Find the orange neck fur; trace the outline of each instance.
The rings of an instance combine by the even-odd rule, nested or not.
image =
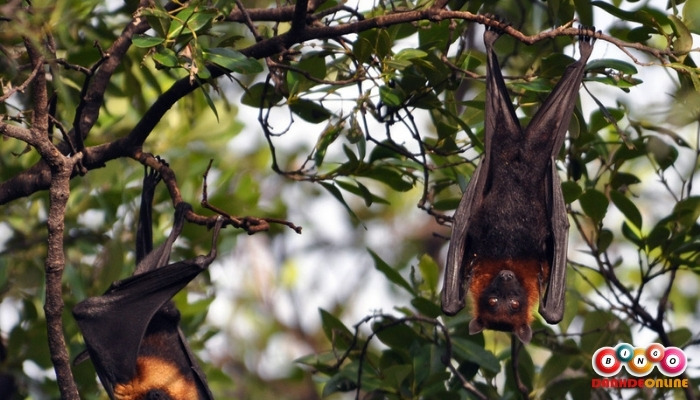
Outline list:
[[[177,366],[167,361],[157,357],[142,356],[137,359],[137,376],[130,382],[123,384],[117,384],[114,389],[115,398],[121,400],[134,400],[142,398],[150,390],[155,390],[160,389],[169,395],[172,399],[177,400],[198,399],[199,397],[196,386],[193,382],[181,374]]]
[[[509,270],[513,272],[521,285],[527,293],[527,303],[524,308],[525,312],[520,317],[517,321],[513,321],[514,325],[521,324],[530,324],[533,319],[534,306],[538,303],[540,296],[540,281],[547,281],[549,273],[549,267],[547,263],[538,261],[534,259],[520,260],[507,259],[503,260],[493,259],[481,259],[476,262],[472,271],[469,290],[471,292],[475,309],[475,316],[479,317],[484,315],[479,308],[478,298],[491,283],[498,273],[504,270]]]

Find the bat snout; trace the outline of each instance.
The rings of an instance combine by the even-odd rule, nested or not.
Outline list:
[[[497,278],[502,281],[508,282],[516,279],[516,276],[514,272],[510,270],[503,270],[498,273]]]

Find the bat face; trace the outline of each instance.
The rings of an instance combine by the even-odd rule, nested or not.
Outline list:
[[[89,355],[98,375],[110,398],[119,400],[158,399],[170,400],[213,399],[205,378],[179,326],[180,314],[171,299],[216,258],[216,242],[223,220],[219,219],[214,228],[212,239],[212,248],[208,255],[169,264],[169,257],[173,244],[182,231],[186,213],[192,208],[189,204],[181,203],[176,206],[174,226],[165,243],[153,251],[150,226],[151,206],[155,186],[160,178],[153,173],[147,173],[144,182],[141,212],[137,234],[137,258],[141,258],[132,277],[113,283],[102,296],[88,298],[76,305],[73,314],[83,335]]]
[[[581,59],[569,66],[556,86],[531,120],[526,129],[522,128],[517,118],[492,46],[501,34],[487,28],[484,37],[487,53],[484,157],[474,173],[455,213],[447,260],[442,297],[442,310],[449,315],[454,315],[464,307],[467,292],[471,292],[475,314],[470,324],[470,334],[487,329],[512,331],[524,342],[529,342],[532,336],[530,325],[535,305],[539,302],[539,312],[548,323],[558,323],[563,317],[565,294],[566,251],[569,225],[555,162],[562,145],[576,102],[586,63],[592,51],[591,38],[583,35],[580,41]]]
[[[529,342],[532,335],[530,327],[533,318],[532,313],[538,298],[540,277],[548,275],[548,267],[534,260],[520,261],[515,262],[511,260],[483,260],[473,267],[473,277],[470,281],[469,286],[475,310],[475,318],[469,323],[470,334],[474,334],[486,329],[514,332],[522,342]]]

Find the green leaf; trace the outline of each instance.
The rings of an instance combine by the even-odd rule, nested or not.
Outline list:
[[[683,14],[683,20],[690,31],[696,34],[700,34],[700,2],[696,1],[686,1],[683,6],[682,16]]]
[[[649,136],[646,145],[646,150],[650,153],[661,169],[665,170],[674,164],[678,156],[678,150],[673,146],[669,145],[659,138],[655,136]]]
[[[352,343],[354,335],[343,323],[332,314],[321,308],[319,308],[320,315],[322,324],[322,328],[328,340],[333,344],[334,348],[344,351],[348,349]]]
[[[408,48],[402,50],[394,56],[395,59],[400,60],[410,60],[418,58],[424,58],[429,54],[424,51],[417,49]]]
[[[597,132],[615,123],[623,118],[625,114],[623,110],[618,109],[604,108],[599,108],[592,113],[591,118],[589,122],[589,131],[593,133]]]
[[[156,53],[153,54],[153,59],[159,64],[164,67],[171,68],[177,67],[179,65],[179,61],[176,53],[172,49],[166,48],[159,48]]]
[[[214,18],[218,15],[215,10],[206,10],[198,11],[194,10],[199,6],[192,5],[179,12],[174,16],[167,35],[167,39],[171,40],[176,38],[181,35],[190,35],[194,32],[198,32],[203,29],[209,26]]]
[[[203,52],[205,60],[206,60],[222,67],[230,71],[245,74],[255,74],[263,71],[263,68],[259,61],[245,56],[240,52],[227,48],[209,48]]]
[[[584,321],[582,331],[587,332],[596,332],[596,335],[585,335],[581,337],[581,351],[592,354],[601,347],[606,346],[613,346],[617,343],[622,342],[632,343],[632,340],[629,326],[615,316],[612,312],[608,311],[595,310],[590,312],[584,316]]]
[[[598,236],[596,244],[598,251],[602,252],[606,251],[612,242],[614,238],[613,234],[610,230],[606,229],[601,229],[598,234]]]
[[[575,182],[570,181],[562,182],[562,191],[564,198],[566,204],[570,204],[580,197],[583,191],[579,185]]]
[[[687,344],[691,342],[693,339],[694,334],[686,327],[683,327],[676,330],[672,331],[668,333],[668,338],[670,342],[679,347],[682,347]],[[658,337],[655,342],[659,343],[663,342]]]
[[[399,107],[402,103],[402,96],[400,96],[398,91],[387,86],[381,86],[379,89],[380,98],[382,102],[386,105],[390,107]]]
[[[655,226],[645,239],[650,251],[665,244],[671,237],[671,231],[665,226],[667,222],[663,221]]]
[[[438,265],[435,261],[430,255],[426,253],[421,256],[418,266],[422,277],[428,290],[432,293],[435,293],[437,290],[440,269]]]
[[[345,134],[349,142],[353,144],[356,144],[365,139],[364,133],[354,113],[350,117],[350,125]],[[360,154],[360,159],[364,159],[364,152]]]
[[[501,371],[501,366],[499,361],[494,354],[486,350],[480,345],[470,340],[452,336],[452,349],[456,356],[463,360],[467,360],[476,364],[485,370],[495,374]]]
[[[575,61],[573,58],[561,53],[555,53],[542,59],[540,70],[537,76],[544,78],[558,78],[562,76],[567,67]]]
[[[383,274],[391,282],[403,288],[408,291],[411,295],[416,296],[417,294],[410,284],[394,269],[390,266],[384,261],[374,252],[369,249],[368,250],[374,261],[375,268]]]
[[[333,115],[332,113],[321,105],[314,101],[303,99],[296,99],[289,102],[289,107],[291,111],[306,121],[313,123],[319,123],[325,121]]]
[[[375,203],[386,204],[391,204],[385,199],[377,196],[370,192],[370,190],[364,185],[357,181],[353,181],[353,183],[348,182],[340,180],[336,180],[335,183],[343,189],[360,197],[364,200],[366,206],[368,207]]]
[[[591,218],[596,222],[601,222],[606,215],[608,204],[609,203],[607,197],[599,191],[594,189],[589,189],[579,197],[579,202],[585,214]]]
[[[621,230],[624,237],[634,244],[639,248],[643,248],[644,244],[638,230],[633,230],[627,222],[623,222]]]
[[[322,393],[322,397],[327,397],[334,393],[339,392],[348,392],[356,389],[357,385],[354,379],[349,377],[344,374],[336,374],[328,380],[324,386]]]
[[[613,69],[619,71],[624,74],[631,75],[637,74],[638,71],[634,65],[617,59],[607,59],[603,58],[594,60],[586,64],[586,70],[589,71],[597,70],[604,71],[608,69]]]
[[[352,53],[356,59],[359,63],[364,64],[368,62],[373,54],[372,49],[372,45],[368,38],[365,37],[361,34],[358,38],[353,45],[353,51]]]
[[[333,351],[327,351],[325,352],[320,352],[315,354],[311,354],[300,357],[294,360],[294,364],[295,363],[306,365],[311,367],[325,374],[331,375],[338,370],[332,367],[336,364],[338,355]]]
[[[680,201],[674,206],[673,213],[674,218],[683,226],[683,229],[689,229],[696,224],[700,215],[700,196],[692,196]]]
[[[594,23],[593,16],[593,12],[591,2],[588,0],[574,0],[574,4],[577,15],[578,13],[579,20],[582,25],[588,26],[592,26]]]
[[[141,15],[145,17],[149,24],[149,26],[155,30],[158,36],[165,37],[169,29],[171,22],[171,17],[168,12],[157,2],[152,3],[155,8],[144,8],[140,9]]]
[[[302,71],[312,78],[319,80],[325,79],[326,75],[326,67],[325,60],[322,54],[318,53],[312,53],[306,56],[300,61],[293,66],[300,71]],[[307,78],[304,74],[295,70],[289,70],[287,74],[287,82],[290,94],[294,95],[295,94],[307,91],[317,85],[315,81]]]
[[[361,175],[381,182],[391,187],[392,189],[403,192],[413,189],[413,184],[403,179],[403,175],[390,167],[379,166],[379,167],[372,168],[362,172]]]
[[[621,189],[625,189],[632,185],[638,184],[642,181],[638,177],[632,174],[616,171],[614,175],[611,178],[610,182],[612,189],[617,190]]]
[[[166,37],[170,40],[174,39],[182,33],[187,20],[191,17],[194,12],[194,6],[190,6],[182,10],[173,17],[169,30]]]
[[[436,318],[442,315],[442,311],[440,306],[433,301],[420,296],[418,297],[414,297],[411,301],[411,305],[420,313],[424,315],[432,318]]]
[[[404,351],[410,348],[413,343],[418,340],[418,335],[408,326],[404,323],[395,323],[395,320],[389,318],[385,318],[380,322],[372,323],[372,329],[381,342],[390,347],[399,351]]]
[[[207,103],[207,104],[214,114],[216,118],[217,122],[219,122],[219,117],[218,112],[214,103],[208,91],[205,86],[201,85],[201,91],[203,94]]]
[[[347,211],[354,219],[359,220],[359,218],[349,206],[344,199],[342,194],[339,189],[332,184],[325,182],[320,182],[318,183],[333,195],[344,207]]]
[[[189,32],[198,32],[211,25],[212,21],[218,14],[215,10],[204,10],[195,12],[193,16],[190,17],[186,24]]]
[[[693,39],[690,31],[686,25],[675,15],[668,15],[672,22],[672,26],[676,37],[673,43],[673,51],[682,54],[686,54],[692,49],[693,43]]]
[[[671,23],[667,15],[661,11],[648,7],[643,7],[634,11],[626,11],[610,3],[602,1],[593,1],[591,4],[604,10],[610,14],[624,21],[633,22],[631,21],[638,22],[646,26],[652,26],[667,25]]]
[[[273,86],[262,82],[255,84],[247,89],[241,99],[241,103],[256,108],[262,107],[267,108],[274,106],[284,98]]]
[[[318,140],[315,146],[314,157],[314,162],[317,167],[321,166],[325,157],[328,148],[339,136],[342,131],[344,123],[344,119],[336,123],[329,123],[322,132],[319,136]]]
[[[628,198],[623,194],[617,191],[610,191],[610,198],[615,206],[619,209],[628,220],[638,229],[642,229],[642,218],[641,214],[634,203]]]
[[[159,37],[155,37],[143,34],[137,34],[133,36],[132,41],[133,45],[140,48],[148,48],[153,47],[164,42],[165,39]]]

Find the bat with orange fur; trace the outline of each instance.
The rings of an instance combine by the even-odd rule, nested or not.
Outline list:
[[[181,203],[176,206],[173,229],[164,244],[152,251],[151,211],[154,189],[161,177],[154,171],[149,171],[145,176],[137,237],[137,266],[133,276],[114,283],[103,295],[85,299],[74,307],[73,314],[83,335],[89,356],[93,363],[98,376],[110,398],[118,400],[154,399],[173,400],[204,400],[213,399],[204,375],[179,326],[180,314],[171,299],[216,258],[216,243],[223,219],[218,219],[213,232],[212,247],[208,255],[169,264],[169,259],[173,244],[182,231],[186,214],[192,207],[186,203]]]
[[[535,304],[539,303],[539,313],[550,324],[558,323],[563,317],[565,298],[566,257],[569,226],[555,160],[562,146],[576,102],[586,63],[592,51],[594,41],[582,31],[579,42],[581,54],[579,60],[569,65],[556,86],[524,129],[520,125],[503,79],[493,47],[501,33],[488,28],[484,34],[487,58],[484,156],[474,173],[454,215],[454,221],[448,253],[442,298],[442,310],[449,315],[454,315],[464,307],[467,292],[471,292],[474,308],[474,316],[469,325],[471,335],[487,329],[513,332],[522,342],[530,342],[532,335],[531,325]]]

